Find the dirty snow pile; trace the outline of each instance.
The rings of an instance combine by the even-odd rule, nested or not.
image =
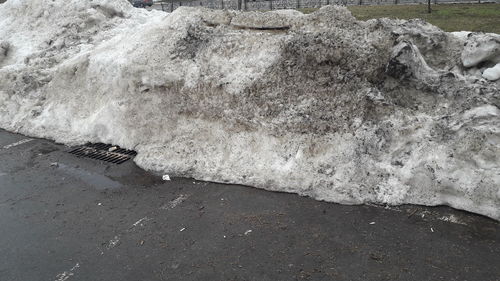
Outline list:
[[[124,0],[9,0],[0,6],[0,128],[70,144],[93,142],[111,143],[138,151],[136,162],[145,169],[203,180],[243,184],[266,189],[296,193],[322,200],[351,204],[361,203],[447,205],[500,219],[500,35],[477,33],[447,33],[425,22],[382,19],[363,22],[355,20],[344,7],[329,6],[309,15],[294,11],[251,12],[219,11],[200,8],[181,8],[170,14],[133,8]]]

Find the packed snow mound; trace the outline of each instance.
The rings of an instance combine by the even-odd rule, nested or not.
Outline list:
[[[328,6],[308,16],[295,11],[250,12],[220,11],[198,8],[180,8],[170,14],[133,8],[124,0],[53,0],[10,0],[0,6],[0,127],[33,136],[48,138],[68,144],[91,142],[113,143],[137,151],[136,162],[146,169],[204,180],[243,184],[271,190],[293,192],[322,200],[351,204],[361,203],[447,205],[500,219],[500,83],[498,79],[499,35],[478,33],[448,33],[420,20],[401,21],[385,19],[358,21],[344,7]]]

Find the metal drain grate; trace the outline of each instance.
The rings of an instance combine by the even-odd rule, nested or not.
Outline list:
[[[113,145],[101,143],[92,144],[90,143],[83,146],[78,147],[68,152],[79,157],[85,157],[95,159],[112,163],[117,164],[121,164],[134,157],[137,153],[132,150],[127,150]]]

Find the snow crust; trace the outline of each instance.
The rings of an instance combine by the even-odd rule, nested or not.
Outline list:
[[[48,138],[67,144],[94,142],[112,143],[137,151],[136,163],[144,168],[172,175],[193,177],[202,180],[243,184],[276,191],[292,192],[322,200],[348,204],[364,203],[446,205],[500,219],[500,83],[498,79],[499,35],[478,33],[447,33],[421,20],[406,21],[385,19],[358,22],[345,8],[329,5],[308,16],[295,11],[251,12],[247,13],[182,7],[170,14],[133,8],[126,0],[9,0],[0,6],[0,127],[32,136]]]

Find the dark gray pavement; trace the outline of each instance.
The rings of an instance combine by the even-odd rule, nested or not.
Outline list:
[[[23,143],[27,137],[0,130],[0,281],[75,280],[97,281],[102,280],[323,280],[500,280],[500,228],[498,223],[487,218],[443,207],[434,208],[411,206],[385,208],[377,206],[347,206],[317,201],[291,194],[269,192],[242,186],[210,183],[178,178],[165,182],[158,176],[141,170],[131,161],[119,165],[79,158],[67,153],[69,148],[46,140],[33,139]]]

